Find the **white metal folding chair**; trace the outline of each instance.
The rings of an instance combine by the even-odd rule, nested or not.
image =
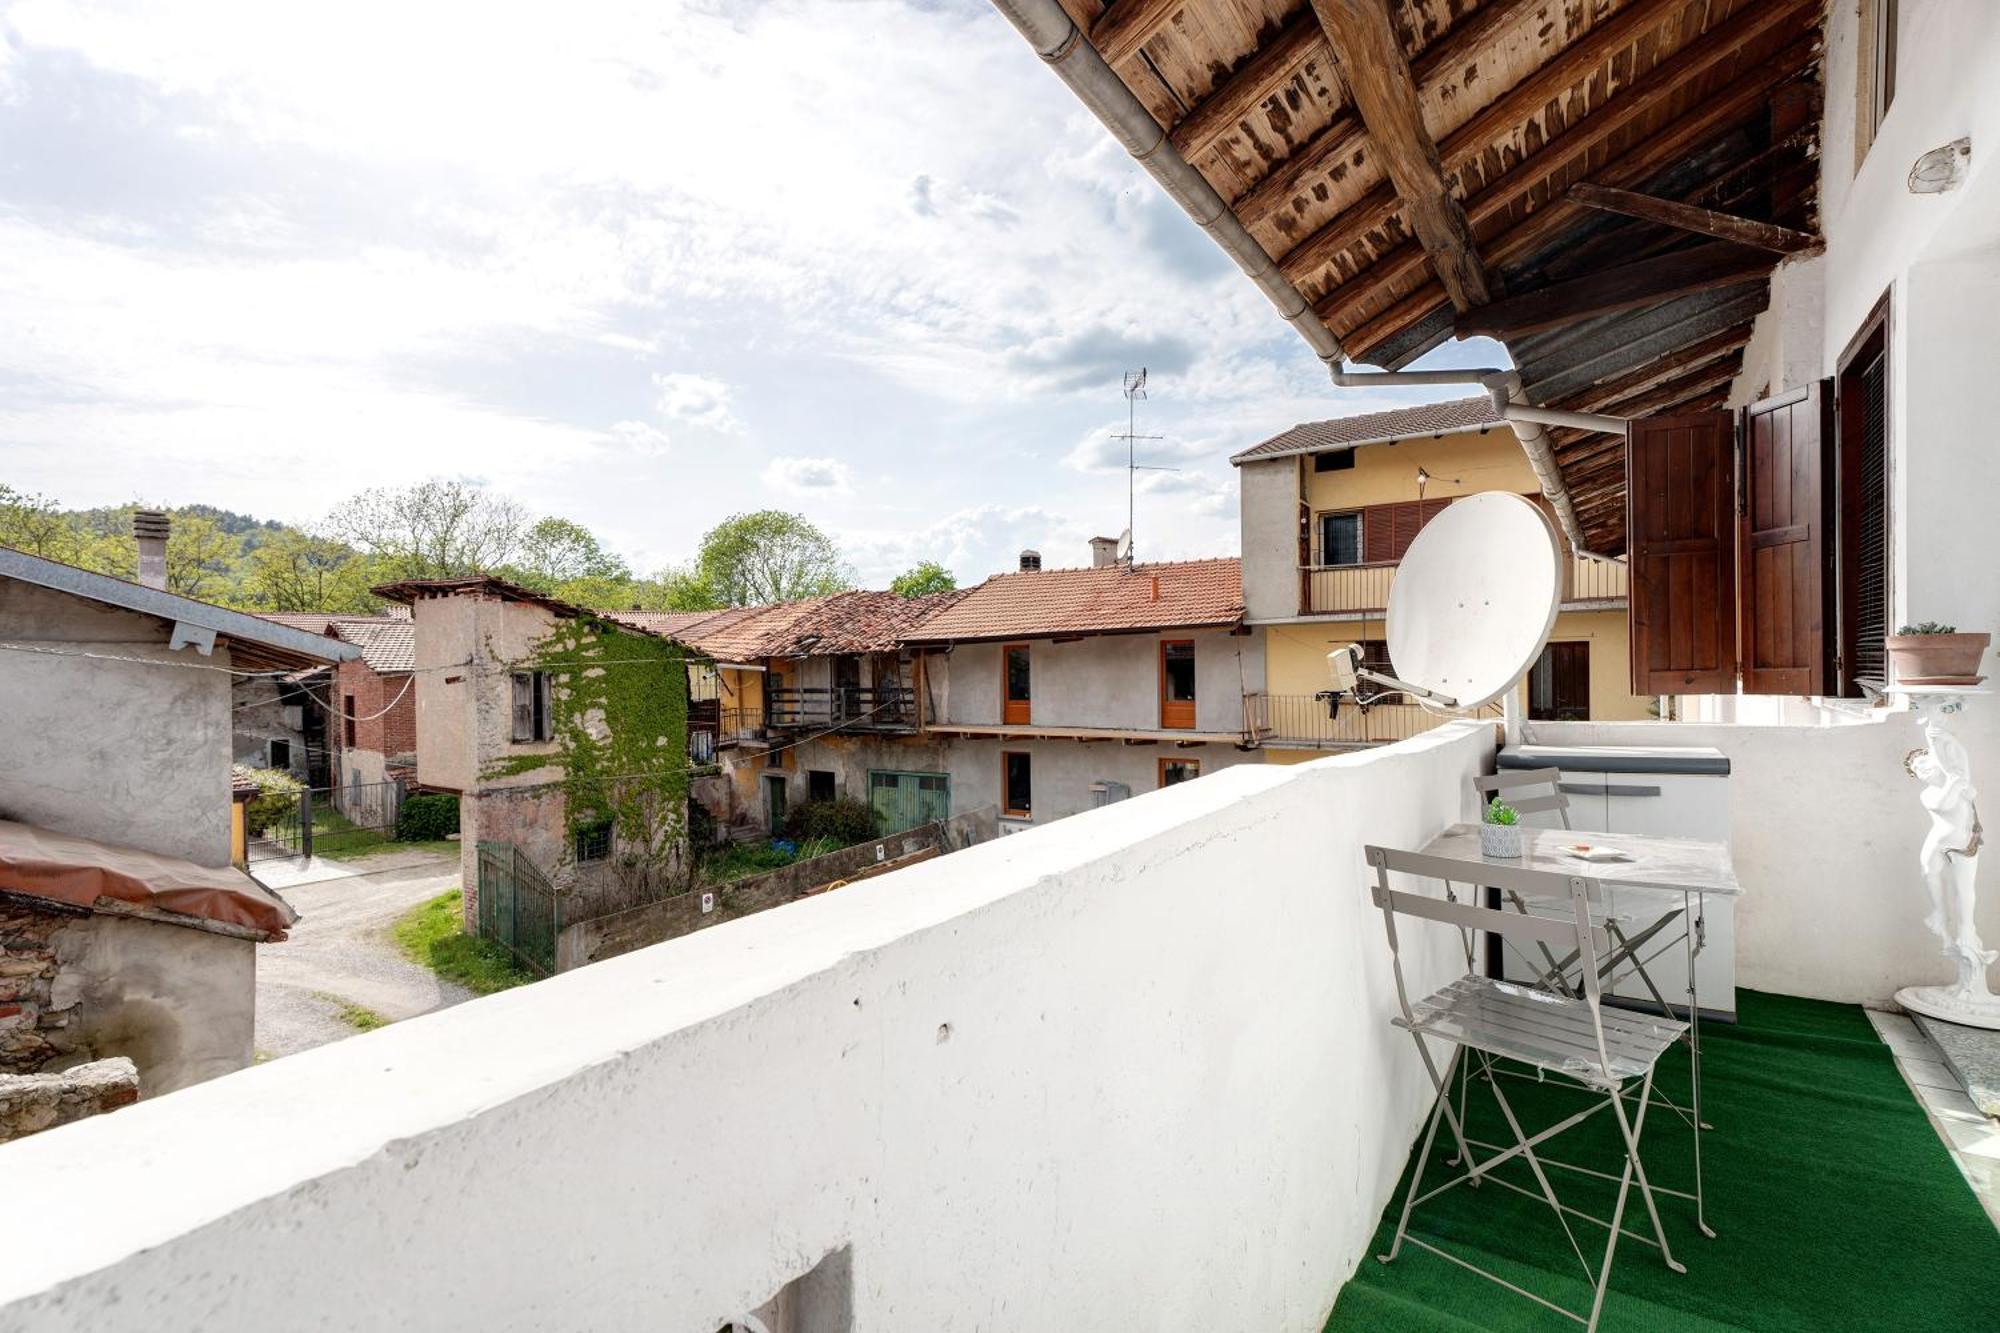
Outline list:
[[[1390,1249],[1381,1262],[1393,1262],[1406,1240],[1595,1330],[1618,1240],[1624,1234],[1658,1247],[1671,1270],[1686,1271],[1674,1260],[1639,1152],[1656,1064],[1687,1027],[1671,1017],[1604,1009],[1592,908],[1602,900],[1596,879],[1495,865],[1482,873],[1496,889],[1527,897],[1568,901],[1563,919],[1441,899],[1390,887],[1390,872],[1444,881],[1462,872],[1462,862],[1370,845],[1365,856],[1377,874],[1372,898],[1383,911],[1400,1011],[1394,1023],[1410,1032],[1437,1093]],[[1456,1186],[1489,1181],[1549,1204],[1595,1292],[1588,1316],[1559,1305],[1408,1232],[1413,1208]],[[1577,952],[1580,998],[1523,987],[1472,973],[1418,1001],[1411,1001],[1398,940],[1397,917],[1421,918],[1466,931]],[[1554,1125],[1531,1134],[1524,1130],[1498,1078],[1486,1080],[1515,1143],[1479,1160],[1450,1094],[1452,1078],[1469,1051],[1490,1074],[1494,1059],[1522,1062],[1603,1096]],[[1612,1217],[1605,1220],[1559,1201],[1536,1148],[1608,1108],[1617,1122],[1626,1157]],[[1425,1170],[1440,1122],[1448,1123],[1459,1150],[1451,1166],[1463,1171],[1440,1185],[1422,1191]],[[1605,1247],[1595,1272],[1569,1224],[1574,1216],[1607,1228]],[[1652,1238],[1622,1230],[1631,1185],[1636,1182],[1652,1225]],[[1520,1157],[1533,1175],[1539,1194],[1493,1173],[1496,1167]],[[1440,1069],[1430,1041],[1451,1045],[1450,1060]],[[1628,1115],[1627,1089],[1635,1084],[1635,1103]]]

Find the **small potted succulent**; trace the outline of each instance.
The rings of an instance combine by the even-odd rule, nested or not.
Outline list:
[[[1885,642],[1893,667],[1892,682],[1902,684],[1971,685],[1983,680],[1978,668],[1991,640],[1989,633],[1959,633],[1953,625],[1927,621],[1915,625],[1904,625]]]
[[[1519,822],[1519,813],[1496,796],[1484,810],[1480,830],[1481,849],[1483,854],[1490,857],[1514,859],[1522,855],[1522,832]]]

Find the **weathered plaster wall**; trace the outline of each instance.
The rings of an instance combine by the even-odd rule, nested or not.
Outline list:
[[[218,866],[228,865],[232,744],[229,675],[230,656],[221,644],[207,658],[190,649],[167,652],[170,627],[158,619],[109,608],[14,580],[0,578],[0,640],[43,645],[59,652],[93,652],[145,660],[134,662],[16,652],[0,655],[0,815],[71,834]]]
[[[268,678],[237,679],[232,688],[232,756],[235,763],[260,768],[269,767],[269,741],[282,740],[290,744],[292,761],[287,770],[301,774],[305,772],[306,751],[302,725],[302,705],[282,701],[279,684]]]
[[[177,925],[134,918],[51,910],[17,898],[0,900],[0,1072],[28,1073],[111,1056],[126,1056],[138,1066],[143,1091],[150,1097],[248,1066],[253,1054],[256,945],[249,941]]]
[[[1233,767],[1263,763],[1262,750],[1243,751],[1224,741],[1184,747],[1169,743],[1129,745],[1119,741],[961,739],[952,742],[949,754],[953,813],[1001,805],[1002,752],[1025,752],[1031,756],[1033,820],[1002,819],[1010,831],[1029,823],[1046,824],[1093,808],[1092,783],[1107,780],[1125,783],[1135,797],[1158,789],[1161,759],[1198,762],[1202,777]]]
[[[1240,498],[1242,577],[1246,619],[1252,622],[1296,616],[1300,608],[1297,567],[1298,461],[1295,457],[1245,464],[1236,468]]]
[[[1320,1330],[1341,1283],[1363,1259],[1431,1095],[1410,1043],[1387,1023],[1394,1002],[1381,923],[1364,887],[1363,842],[1415,843],[1467,813],[1467,777],[1491,756],[1490,729],[1470,727],[1297,768],[1247,767],[930,862],[551,979],[263,1065],[228,1079],[8,1146],[9,1205],[37,1223],[18,1231],[0,1268],[0,1328],[12,1333],[461,1327],[707,1333],[845,1246],[852,1252],[854,1329]],[[1456,933],[1410,930],[1420,988],[1463,968]],[[571,1262],[524,1262],[520,1244],[466,1243],[472,1237],[556,1238]]]
[[[1064,644],[1041,639],[1031,642],[1032,725],[1147,730],[1160,728],[1160,645],[1165,639],[1193,640],[1196,654],[1196,731],[1239,734],[1242,727],[1242,694],[1263,677],[1262,636],[1215,630],[1193,630],[1146,634],[1097,635]],[[942,721],[992,725],[1001,721],[1001,646],[994,644],[960,644],[945,658],[934,658],[933,674],[943,662],[951,680]]]

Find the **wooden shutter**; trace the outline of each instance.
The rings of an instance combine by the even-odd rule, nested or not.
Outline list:
[[[1828,603],[1833,543],[1829,540],[1832,496],[1827,480],[1829,453],[1833,440],[1831,383],[1827,380],[1743,408],[1740,581],[1742,690],[1750,694],[1816,695],[1829,692]]]
[[[1397,548],[1395,542],[1395,512],[1400,506],[1390,504],[1368,506],[1362,514],[1363,561],[1371,564],[1388,562],[1397,559]]]
[[[533,721],[534,740],[553,739],[552,678],[548,673],[536,672],[533,677],[535,688],[535,707]]]
[[[514,673],[511,678],[512,692],[512,720],[511,739],[517,742],[534,740],[534,699],[535,679],[532,673]]]
[[[1626,469],[1631,679],[1634,694],[1733,693],[1735,684],[1735,637],[1733,471],[1734,417],[1720,410],[1632,420],[1628,428]]]

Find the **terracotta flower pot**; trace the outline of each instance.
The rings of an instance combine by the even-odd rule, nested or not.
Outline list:
[[[1906,684],[1936,683],[1968,684],[1980,681],[1979,667],[1990,641],[1989,633],[1952,633],[1944,634],[1890,635],[1885,643],[1893,666],[1892,676],[1895,682]]]

